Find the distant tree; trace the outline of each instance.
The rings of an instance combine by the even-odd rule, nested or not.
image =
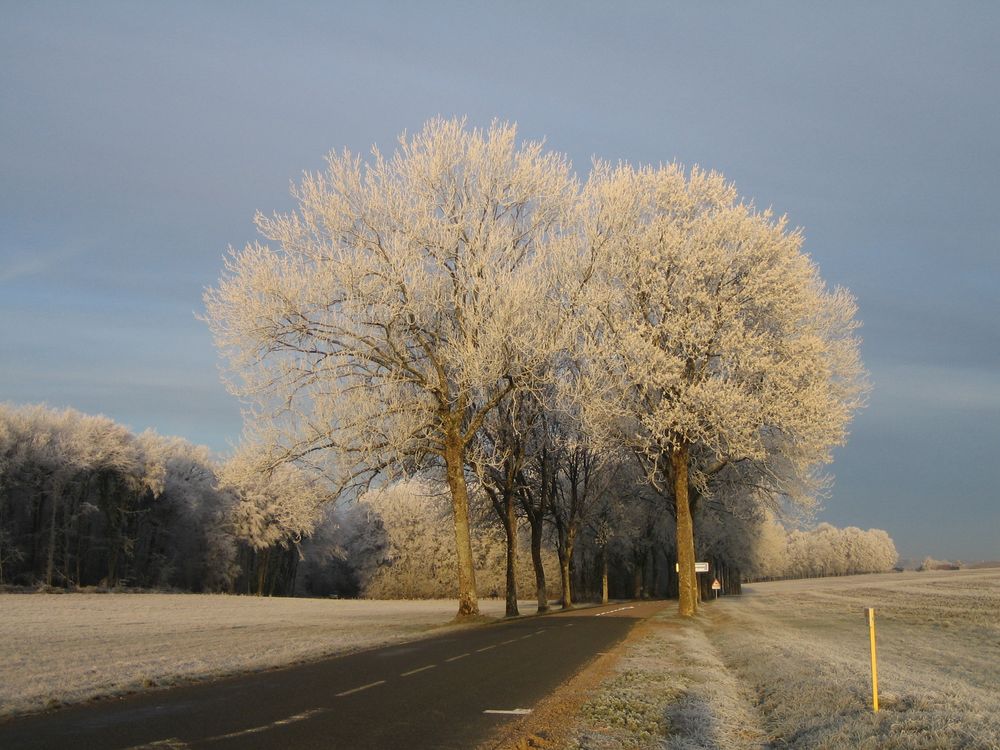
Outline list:
[[[270,575],[273,585],[272,552],[276,550],[291,550],[314,530],[322,515],[322,504],[330,499],[329,489],[318,477],[291,463],[275,463],[265,448],[248,443],[237,451],[223,466],[220,472],[221,487],[235,495],[231,518],[235,537],[246,544],[254,552],[254,563],[257,572],[256,593],[260,595],[273,589],[265,589]],[[292,556],[293,569],[289,577],[294,578],[294,565],[297,558]]]
[[[787,537],[788,566],[778,575],[796,578],[886,572],[892,568],[898,557],[894,543],[887,532],[878,529],[862,530],[855,527],[839,528],[827,523],[821,523],[812,529],[789,531]]]
[[[754,534],[748,534],[746,538],[749,543],[741,568],[748,578],[772,578],[785,576],[789,566],[788,538],[785,529],[770,516],[766,515],[760,522]]]
[[[4,581],[73,587],[100,584],[108,586],[178,587],[191,590],[226,589],[234,574],[233,545],[225,497],[216,488],[215,463],[207,450],[177,438],[165,438],[148,431],[138,436],[108,418],[35,405],[20,407],[0,405],[0,556]]]
[[[295,595],[354,597],[360,594],[361,568],[365,557],[371,549],[378,548],[380,541],[377,529],[359,525],[357,516],[364,514],[356,503],[347,508],[337,508],[334,503],[326,503],[322,509],[322,516],[312,533],[299,544],[300,561],[293,591]],[[368,542],[358,545],[353,534],[363,532]],[[357,544],[357,549],[349,548],[350,543]]]
[[[555,465],[556,473],[555,488],[548,509],[555,533],[561,580],[561,602],[564,609],[574,607],[571,572],[578,535],[599,508],[601,501],[613,482],[617,466],[611,453],[592,444],[580,433],[572,429],[568,420],[563,420],[563,430],[551,448],[557,457]]]
[[[862,404],[866,386],[858,352],[854,302],[845,291],[827,292],[815,266],[801,250],[802,234],[788,229],[786,222],[743,202],[721,175],[694,169],[687,173],[678,165],[638,169],[597,164],[585,191],[587,252],[592,259],[583,311],[589,328],[584,370],[578,385],[585,420],[591,432],[628,447],[644,463],[647,479],[675,506],[682,615],[694,614],[697,602],[693,524],[689,488],[706,486],[709,467],[692,462],[693,454],[712,455],[717,466],[764,460],[779,453],[801,474],[830,459],[831,448],[844,441],[851,414]]]
[[[518,376],[531,368],[535,342],[544,340],[547,316],[539,315],[553,267],[545,251],[574,207],[577,190],[564,157],[544,151],[538,142],[517,146],[515,127],[497,122],[486,131],[465,129],[463,121],[436,119],[414,136],[402,136],[398,152],[388,159],[375,150],[368,164],[348,153],[329,155],[324,175],[307,175],[293,193],[299,204],[295,214],[256,218],[259,231],[279,248],[253,245],[232,253],[219,287],[206,294],[207,319],[234,375],[232,390],[257,405],[256,430],[283,449],[282,461],[331,457],[339,487],[363,487],[379,472],[404,473],[439,464],[446,472],[457,551],[459,616],[475,614],[478,610],[468,513],[467,455],[486,416],[519,386]]]
[[[440,520],[450,515],[450,501],[446,484],[422,480],[407,480],[364,493],[356,507],[366,509],[368,531],[355,534],[346,547],[346,557],[359,565],[359,580],[363,595],[372,598],[441,598],[455,595],[457,584],[453,575],[455,560],[454,538]],[[473,558],[476,574],[482,590],[491,596],[500,596],[506,587],[505,565],[506,543],[504,532],[486,514],[482,522],[473,524]],[[517,584],[528,585],[534,573],[524,557],[518,556],[519,563],[515,571]],[[374,531],[384,534],[385,544],[380,547],[368,546]],[[550,553],[544,562],[555,565]],[[367,551],[358,548],[358,544],[367,546]]]
[[[166,586],[195,591],[228,591],[239,573],[232,515],[235,498],[218,488],[217,465],[207,447],[194,445],[182,438],[162,436],[147,430],[136,438],[146,460],[148,473],[161,475],[161,489],[155,496],[140,532],[135,553],[145,585]]]
[[[949,561],[938,560],[932,557],[926,556],[917,570],[921,572],[935,570],[957,570],[961,568],[960,564]]]

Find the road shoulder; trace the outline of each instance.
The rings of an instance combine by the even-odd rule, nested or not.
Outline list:
[[[682,621],[670,605],[653,617],[640,621],[621,642],[608,652],[597,656],[549,697],[536,706],[534,713],[508,725],[478,750],[527,750],[532,747],[553,750],[616,750],[620,748],[760,748],[764,735],[749,690],[727,667],[708,635],[712,625],[704,615]]]
[[[668,613],[662,611],[650,618],[636,620],[636,624],[623,639],[606,651],[597,654],[554,692],[534,706],[532,713],[507,723],[477,747],[477,750],[526,750],[530,748],[573,748],[579,746],[576,741],[588,702],[601,692],[611,675],[617,674],[619,664],[636,645],[649,638],[657,628],[657,621]],[[618,614],[605,608],[604,613],[611,615]]]

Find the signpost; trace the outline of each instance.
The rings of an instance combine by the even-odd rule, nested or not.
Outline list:
[[[866,608],[865,612],[869,626],[871,665],[872,687],[872,698],[873,710],[876,714],[879,710],[878,697],[878,688],[875,627],[875,612],[874,608]]]
[[[711,588],[715,593],[715,598],[718,598],[721,587],[720,581],[716,577],[713,581]]]

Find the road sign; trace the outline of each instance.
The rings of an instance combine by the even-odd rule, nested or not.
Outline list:
[[[709,572],[709,562],[695,562],[695,573],[705,573]],[[679,573],[679,563],[675,563],[675,571]]]
[[[721,585],[718,579],[716,577],[713,582],[711,587],[713,590],[717,590],[721,589]]]

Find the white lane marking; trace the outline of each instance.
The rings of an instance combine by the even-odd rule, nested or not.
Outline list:
[[[482,713],[487,714],[516,715],[526,715],[532,713],[532,709],[520,708],[505,710],[494,709],[486,710]]]
[[[611,614],[617,612],[631,609],[635,609],[633,605],[626,606],[620,607],[616,609],[603,612],[597,613],[593,616],[602,616],[607,614]]]
[[[402,673],[400,676],[408,676],[436,667],[435,663]]]
[[[207,742],[236,738],[253,734],[260,733],[281,726],[305,720],[317,714],[322,713],[328,710],[324,708],[316,708],[264,725],[226,734],[205,738]]]
[[[515,642],[519,639],[515,638],[514,639],[510,639],[502,642],[500,645],[507,645]]]
[[[565,627],[571,627],[575,624],[573,623],[568,623],[563,626]]]
[[[141,745],[131,747],[126,750],[188,750],[189,745],[177,738],[167,738],[169,739],[160,740]]]
[[[494,645],[487,646],[483,648],[477,649],[476,652],[477,653],[483,652],[494,648],[496,647],[496,644],[492,644]]]
[[[385,683],[385,680],[380,680],[375,682],[370,683],[345,691],[335,694],[335,697],[342,697],[368,689]]]
[[[445,659],[446,662],[451,662],[470,656],[469,652]]]

